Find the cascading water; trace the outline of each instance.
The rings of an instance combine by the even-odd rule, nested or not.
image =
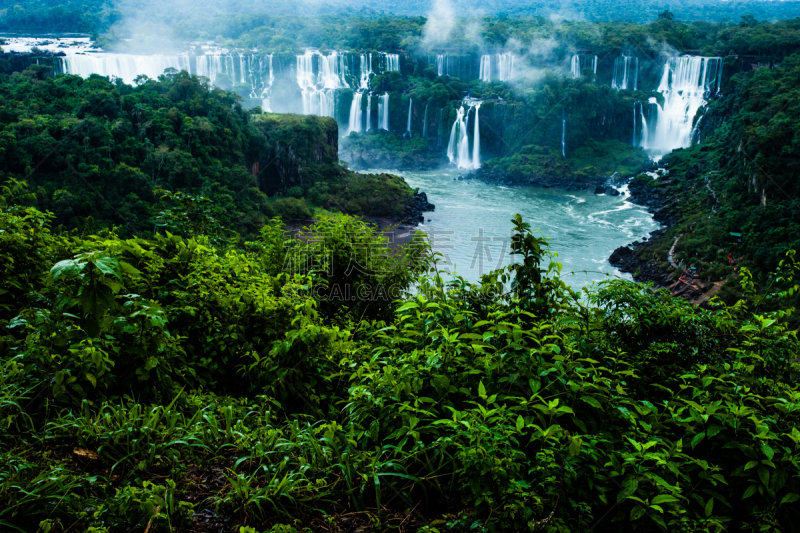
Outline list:
[[[565,151],[566,141],[565,143],[566,124],[565,111],[566,110],[562,109],[562,136],[561,141],[562,153],[562,157],[566,157]]]
[[[598,57],[585,54],[573,54],[571,61],[571,74],[573,78],[580,78],[584,68],[591,68],[596,76]]]
[[[274,82],[273,55],[271,54],[261,59],[261,61],[267,60],[268,64],[268,70],[269,72],[266,86],[261,91],[260,97],[262,101],[262,111],[271,112],[271,89]],[[256,84],[251,82],[253,89],[253,93],[251,97],[254,95],[256,88]]]
[[[506,53],[498,56],[498,76],[501,81],[507,81],[513,78],[515,73],[515,56],[511,53]]]
[[[360,70],[359,89],[368,91],[371,77],[373,73],[372,64],[372,54],[360,54]]]
[[[353,99],[351,104],[349,120],[349,132],[355,132],[359,133],[362,132],[362,99],[363,93],[359,92],[353,93]]]
[[[270,110],[270,91],[274,82],[273,55],[261,56],[250,54],[207,54],[195,56],[182,55],[170,56],[157,55],[141,56],[122,54],[99,53],[91,55],[69,55],[62,58],[60,71],[66,74],[77,75],[86,78],[93,74],[118,78],[127,83],[134,83],[136,76],[143,75],[155,80],[169,68],[208,78],[213,84],[230,89],[234,84],[243,83],[250,85],[250,98],[262,98],[262,109]]]
[[[479,76],[482,81],[491,83],[494,73],[500,81],[508,81],[514,77],[515,57],[513,53],[505,53],[494,55],[483,55],[481,58]]]
[[[407,127],[406,131],[410,136],[411,132],[412,110],[412,100],[410,97],[409,99],[408,115],[407,122]]]
[[[399,54],[380,53],[384,60],[384,72],[395,71],[399,71]]]
[[[477,102],[475,106],[475,119],[474,123],[473,144],[473,152],[472,167],[476,169],[480,168],[480,141],[479,118],[479,111],[481,102]]]
[[[378,108],[378,129],[382,129],[389,132],[389,96],[388,92],[379,97]]]
[[[335,90],[349,87],[346,80],[348,73],[347,58],[334,50],[327,56],[317,51],[307,49],[305,53],[296,57],[296,78],[302,94],[303,114],[333,117],[335,113]],[[314,57],[318,62],[318,74],[314,75]]]
[[[664,96],[664,106],[660,106],[655,98],[651,98],[648,109],[650,126],[646,141],[643,127],[643,147],[655,154],[665,154],[677,148],[688,147],[692,141],[693,122],[699,108],[706,104],[706,98],[720,87],[722,71],[722,57],[681,56],[670,58],[665,65],[660,85],[657,90]]]
[[[427,138],[428,134],[428,104],[426,104],[424,114],[423,131],[422,136],[423,134],[423,138]]]
[[[437,55],[436,59],[437,71],[437,75],[440,76],[446,75],[446,62],[447,56],[441,54]]]
[[[450,137],[447,149],[447,156],[451,163],[455,164],[458,168],[469,169],[475,169],[480,168],[480,145],[479,122],[478,110],[482,102],[476,100],[466,99],[463,105],[458,109],[456,118],[451,129]],[[474,107],[476,111],[473,138],[473,148],[471,158],[469,147],[470,143],[467,125],[469,113]],[[467,105],[466,111],[464,105]]]
[[[372,95],[368,93],[367,105],[366,122],[366,126],[365,130],[369,132],[372,128],[371,113],[372,115]]]
[[[625,56],[621,56],[615,59],[614,67],[611,85],[612,88],[620,90],[636,90],[638,79],[638,57]]]
[[[482,55],[480,63],[480,69],[479,74],[481,81],[486,82],[491,82],[491,55]]]
[[[580,59],[577,54],[573,56],[571,62],[571,73],[573,78],[579,78],[581,74],[580,63]]]

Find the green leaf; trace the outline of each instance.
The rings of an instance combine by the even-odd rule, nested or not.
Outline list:
[[[579,438],[573,438],[570,444],[568,452],[571,456],[578,456],[580,452],[580,448],[583,441]]]
[[[712,497],[713,498],[709,498],[708,502],[706,503],[704,511],[706,517],[710,517],[712,512],[713,512],[714,502],[714,498]]]
[[[764,486],[769,488],[769,482],[770,474],[766,467],[760,466],[757,471],[759,478]]]
[[[523,418],[520,414],[517,418],[516,423],[516,427],[517,431],[521,432],[524,427],[524,420]]]
[[[762,442],[761,446],[762,454],[763,452],[765,456],[766,454],[767,459],[771,461],[772,460],[774,455],[774,451],[772,449],[768,444]]]
[[[748,498],[752,496],[757,490],[757,485],[750,485],[746,490],[742,498],[743,500]]]
[[[485,399],[487,398],[486,391],[482,381],[479,384],[478,391],[479,397]]]
[[[58,279],[60,276],[65,275],[72,276],[82,271],[85,267],[87,263],[80,263],[76,260],[63,260],[55,264],[50,271],[54,279]]]
[[[705,432],[700,432],[693,437],[691,441],[691,446],[693,450],[705,437]]]
[[[757,461],[749,461],[745,466],[744,470],[748,470],[757,466],[758,466],[759,462]]]
[[[796,493],[790,493],[783,497],[780,503],[781,506],[785,503],[792,503],[800,499],[800,495]]]
[[[651,500],[650,505],[667,503],[672,502],[677,502],[681,500],[673,495],[667,494],[660,494],[656,496]]]
[[[580,399],[585,402],[594,407],[597,409],[602,409],[602,407],[600,403],[594,398],[590,396],[582,396]]]
[[[630,516],[630,520],[633,521],[640,519],[645,513],[645,509],[643,507],[636,505],[631,511]]]
[[[119,263],[117,259],[109,256],[104,257],[96,258],[92,261],[95,266],[104,274],[119,277],[119,272],[120,268]]]

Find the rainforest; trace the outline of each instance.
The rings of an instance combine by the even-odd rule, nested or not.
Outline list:
[[[800,532],[800,258],[800,2],[682,0],[668,5],[641,2],[383,1],[172,3],[81,0],[0,2],[0,530],[49,533],[213,532],[217,533]]]

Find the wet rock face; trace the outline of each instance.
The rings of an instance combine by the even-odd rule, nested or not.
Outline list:
[[[622,266],[629,262],[631,257],[633,255],[633,251],[629,248],[627,246],[623,246],[616,249],[609,258],[610,263],[615,266]]]
[[[378,168],[389,168],[412,171],[423,170],[432,170],[447,164],[447,158],[442,155],[430,152],[407,154],[401,155],[378,149],[344,149],[340,154],[340,159],[348,163],[349,167],[355,170],[366,170]]]
[[[414,194],[411,200],[406,206],[403,213],[397,222],[413,224],[415,225],[424,222],[424,217],[422,213],[435,210],[435,205],[429,202],[425,192],[419,192]]]

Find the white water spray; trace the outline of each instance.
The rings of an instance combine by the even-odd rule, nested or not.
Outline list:
[[[683,56],[670,58],[666,64],[658,90],[664,97],[663,107],[658,104],[655,98],[651,98],[649,107],[650,131],[646,141],[643,127],[643,147],[654,154],[665,154],[677,148],[687,147],[691,144],[694,118],[699,108],[707,103],[706,98],[720,86],[722,71],[722,58],[718,57]]]
[[[362,132],[362,101],[363,93],[359,92],[353,93],[353,99],[351,105],[349,119],[349,133],[354,131],[358,133]]]
[[[388,92],[379,97],[378,108],[378,129],[382,129],[389,132],[389,96]]]
[[[636,90],[638,79],[638,57],[625,56],[621,56],[615,59],[614,67],[611,85],[612,88],[620,90]]]
[[[494,76],[500,81],[510,81],[515,75],[515,56],[512,52],[494,55],[483,55],[481,58],[479,75],[481,80],[485,82],[491,82]]]
[[[380,53],[384,60],[384,72],[395,71],[399,71],[399,54]]]
[[[365,131],[370,131],[372,128],[371,114],[372,112],[372,95],[368,93],[367,105],[366,122],[366,126]]]
[[[475,169],[480,168],[480,144],[479,121],[478,110],[482,102],[477,100],[465,99],[464,104],[458,109],[456,118],[451,129],[450,138],[448,143],[447,152],[448,159],[459,168],[468,169]],[[469,113],[474,107],[476,111],[475,122],[473,137],[473,145],[472,156],[470,156],[468,127],[467,126]]]
[[[407,122],[407,133],[411,134],[412,109],[412,100],[410,97],[409,99],[408,115]]]

